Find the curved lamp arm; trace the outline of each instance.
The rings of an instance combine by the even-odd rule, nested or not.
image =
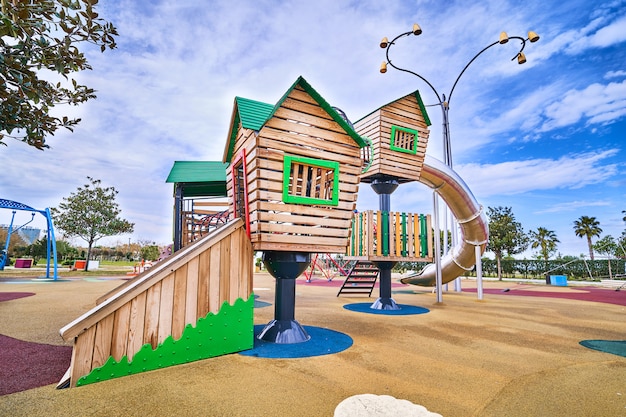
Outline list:
[[[391,42],[387,42],[385,37],[381,43],[381,47],[384,47],[386,50],[386,57],[387,63],[397,70],[400,71],[409,73],[419,78],[427,84],[433,91],[437,97],[440,102],[439,105],[443,101],[441,97],[433,85],[425,78],[419,74],[413,71],[398,67],[399,66],[394,65],[389,57],[389,53],[391,46],[395,44],[396,40],[403,36],[407,36],[413,34],[419,35],[414,31],[409,31],[396,36]],[[386,71],[386,65],[384,65],[385,70],[383,71],[383,67],[381,67],[381,72],[387,72]]]
[[[458,82],[469,66],[485,51],[498,44],[505,44],[511,39],[518,39],[521,43],[521,47],[518,53],[511,60],[517,59],[521,65],[527,61],[523,53],[527,41],[533,43],[539,40],[539,36],[534,31],[529,31],[527,39],[517,36],[510,37],[504,32],[501,33],[499,41],[494,42],[481,50],[466,64],[456,79],[449,93],[447,103],[444,95],[440,95],[433,85],[425,78],[419,74],[413,71],[399,67],[393,64],[389,56],[389,52],[391,47],[399,38],[413,34],[417,36],[422,33],[421,29],[416,23],[411,31],[406,32],[396,36],[390,43],[385,36],[381,42],[380,47],[386,49],[386,60],[381,67],[381,73],[386,72],[386,64],[390,65],[397,70],[409,73],[419,78],[427,84],[436,95],[440,105],[448,106],[455,88]]]

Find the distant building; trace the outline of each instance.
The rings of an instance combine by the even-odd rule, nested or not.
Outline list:
[[[21,245],[26,246],[32,245],[34,243],[40,238],[41,233],[41,229],[26,226],[17,230],[11,237],[12,243],[19,244],[16,239],[18,239],[22,242]],[[2,239],[1,245],[4,246],[9,227],[9,225],[0,225],[0,236]]]

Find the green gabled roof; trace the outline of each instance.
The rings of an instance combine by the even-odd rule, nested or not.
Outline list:
[[[175,161],[173,166],[166,180],[167,183],[180,183],[184,184],[184,197],[217,196],[226,196],[226,169],[228,164],[218,161]]]
[[[239,97],[235,97],[235,101],[238,109],[238,113],[241,123],[244,128],[255,130],[260,130],[269,117],[274,111],[274,107],[273,105],[253,100]]]
[[[237,135],[239,123],[244,128],[259,131],[275,109],[273,105],[253,100],[240,97],[235,97],[234,109],[229,129],[228,141],[224,156],[224,162],[231,162],[232,155]]]
[[[414,92],[400,98],[392,101],[374,110],[363,117],[357,121],[357,122],[366,118],[375,112],[383,108],[384,107],[412,94],[414,94],[423,116],[427,126],[431,126],[431,122],[428,115],[424,104],[420,95],[419,90],[414,91]]]
[[[239,123],[245,128],[256,130],[260,130],[263,126],[273,115],[295,88],[299,86],[304,90],[328,113],[360,147],[364,147],[368,144],[339,113],[301,76],[300,76],[275,105],[273,105],[239,97],[235,97],[235,107],[229,131],[227,148],[224,157],[225,162],[231,161]]]

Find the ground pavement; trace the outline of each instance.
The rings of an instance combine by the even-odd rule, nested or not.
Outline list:
[[[395,316],[365,314],[343,308],[347,304],[374,301],[365,297],[336,297],[338,283],[316,278],[310,284],[298,279],[295,317],[304,325],[330,329],[349,335],[354,343],[347,349],[336,354],[294,359],[272,359],[233,354],[184,365],[60,391],[47,381],[43,386],[0,396],[0,415],[23,416],[264,416],[332,416],[337,405],[347,398],[359,394],[386,395],[410,401],[445,417],[466,416],[626,416],[626,357],[586,348],[579,343],[584,340],[626,340],[626,292],[605,289],[617,302],[590,301],[592,289],[486,281],[484,299],[478,302],[473,280],[462,280],[463,293],[445,292],[441,304],[429,289],[394,284],[393,297],[398,303],[426,308],[426,314]],[[13,382],[12,363],[30,361],[20,372],[24,379],[35,378],[51,365],[31,354],[7,361],[5,355],[12,340],[35,343],[67,368],[70,350],[57,333],[60,328],[94,306],[96,298],[123,282],[117,279],[74,278],[65,282],[47,283],[1,280],[0,293],[23,293],[21,297],[0,302],[0,389],[7,389]],[[274,279],[260,272],[253,282],[258,306],[255,310],[255,324],[264,324],[273,318]]]

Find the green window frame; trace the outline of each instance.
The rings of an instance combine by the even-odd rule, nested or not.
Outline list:
[[[412,154],[417,154],[418,142],[418,131],[414,129],[406,128],[393,125],[391,131],[390,150]]]
[[[284,155],[283,178],[283,202],[287,203],[317,205],[338,206],[339,202],[339,162],[309,158]]]

